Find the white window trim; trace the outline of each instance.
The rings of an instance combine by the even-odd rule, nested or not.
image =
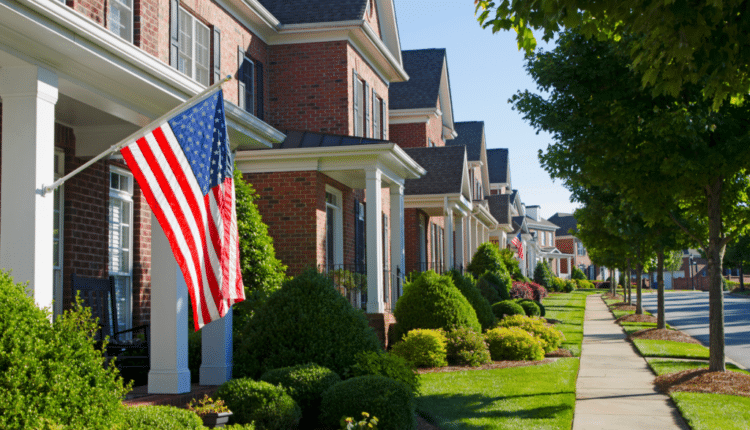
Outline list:
[[[126,302],[124,319],[125,323],[124,329],[128,329],[132,327],[132,313],[133,302],[132,298],[133,284],[133,253],[134,249],[133,232],[134,217],[133,198],[133,192],[134,177],[130,171],[114,166],[110,166],[110,176],[107,178],[111,178],[111,173],[115,173],[119,175],[128,177],[128,189],[124,191],[112,189],[108,181],[109,193],[109,197],[129,202],[129,217],[130,223],[128,243],[128,260],[127,262],[128,272],[112,271],[113,267],[108,267],[110,276],[121,277],[127,277],[128,281],[126,288],[125,294],[127,298]],[[118,317],[122,310],[118,308]],[[110,227],[108,225],[108,233]]]
[[[338,204],[338,206],[330,204],[326,200],[326,208],[332,208],[334,211],[334,266],[340,266],[344,264],[343,251],[343,216],[342,211],[343,201],[342,192],[336,188],[326,185],[325,189],[326,193],[330,193],[335,196]]]
[[[189,57],[191,61],[191,66],[189,71],[179,70],[184,74],[202,84],[208,86],[210,82],[211,72],[210,58],[211,54],[211,30],[185,9],[179,6],[179,13],[184,14],[189,17],[191,38],[190,52]],[[196,27],[202,27],[206,31],[208,43],[206,57],[205,73],[206,77],[206,81],[202,82],[198,80],[197,73],[198,68],[197,65],[196,52],[197,36]],[[179,69],[179,58],[185,54],[178,49],[178,71]],[[180,26],[180,35],[183,31],[182,26]],[[201,69],[204,69],[203,65],[201,65]]]
[[[133,0],[129,0],[130,5],[125,4],[121,1],[115,0],[111,0],[109,3],[108,20],[111,26],[114,21],[112,14],[113,10],[116,10],[120,12],[120,19],[121,27],[124,27],[126,31],[126,37],[121,33],[119,27],[117,29],[110,27],[110,31],[129,42],[133,43],[134,25],[134,19]],[[127,23],[122,26],[123,17],[127,18]],[[66,2],[62,0],[64,4]]]

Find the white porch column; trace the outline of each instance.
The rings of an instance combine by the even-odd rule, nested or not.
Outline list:
[[[444,230],[445,234],[444,247],[444,253],[446,265],[445,269],[451,269],[455,266],[453,256],[453,233],[454,229],[453,220],[453,213],[451,209],[446,205],[444,208]]]
[[[465,231],[466,240],[465,238],[466,263],[467,267],[471,262],[473,257],[473,249],[472,226],[471,222],[472,217],[470,213],[465,218],[466,227]]]
[[[151,354],[150,361],[151,367],[148,377],[148,393],[173,394],[190,392],[190,372],[188,368],[188,298],[187,287],[166,236],[154,215],[152,213],[152,231],[151,320]]]
[[[366,171],[366,229],[367,293],[367,313],[380,314],[384,313],[385,309],[383,297],[383,286],[382,219],[381,184],[382,172],[377,168]]]
[[[469,259],[470,262],[472,260],[478,246],[477,242],[476,227],[476,222],[471,214],[468,218],[469,234],[470,238]]]
[[[573,274],[571,263],[571,258],[569,257],[566,258],[566,262],[569,278],[573,279],[572,278],[572,274]]]
[[[397,274],[397,267],[401,272],[401,276],[405,275],[405,243],[404,239],[405,235],[404,228],[404,186],[400,184],[394,184],[390,186],[390,209],[391,227],[390,231],[391,235],[391,271],[393,275]],[[403,294],[403,285],[400,285],[399,291],[397,291],[397,298]],[[392,302],[392,308],[396,305]],[[394,284],[392,288],[397,287]]]
[[[35,301],[39,307],[52,309],[53,295],[53,192],[42,196],[36,191],[54,182],[54,137],[55,107],[58,97],[58,78],[55,73],[40,67],[0,67],[0,97],[2,101],[2,200],[0,220],[0,267],[11,270],[15,282],[28,282]]]
[[[556,263],[557,276],[560,277],[561,273],[560,272],[560,258],[557,258],[555,259]]]
[[[459,215],[457,220],[455,224],[456,226],[456,243],[455,247],[456,253],[455,263],[457,267],[462,267],[465,271],[466,267],[464,256],[465,243],[464,236],[464,223],[465,217]]]
[[[200,385],[220,385],[228,381],[232,378],[233,355],[233,343],[232,333],[233,311],[231,308],[223,318],[213,321],[206,325],[201,329],[202,345],[202,361],[199,372],[199,381]]]

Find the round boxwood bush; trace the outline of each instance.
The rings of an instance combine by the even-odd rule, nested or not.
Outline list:
[[[525,315],[525,311],[519,304],[512,300],[504,300],[496,303],[492,305],[492,310],[498,320],[500,320],[507,315]]]
[[[304,420],[314,423],[319,412],[322,393],[342,380],[338,375],[330,369],[312,363],[307,364],[275,369],[265,372],[260,379],[271,384],[283,386],[302,410]]]
[[[354,308],[332,285],[330,280],[314,271],[309,270],[291,280],[286,281],[282,288],[271,294],[265,304],[259,307],[253,317],[244,328],[242,341],[235,352],[235,375],[256,378],[268,370],[313,362],[330,369],[341,375],[353,364],[355,355],[362,351],[373,351],[382,349],[380,342],[362,312]]]
[[[489,242],[482,243],[484,244],[479,245],[470,263],[467,267],[467,271],[471,272],[477,279],[486,272],[507,273],[508,271],[503,263],[503,258],[500,253],[498,246]]]
[[[527,299],[520,299],[516,302],[523,308],[525,315],[530,317],[537,316],[537,317],[541,315],[541,311],[539,307],[535,301]]]
[[[378,375],[385,376],[404,383],[409,386],[415,396],[419,394],[420,381],[418,376],[414,371],[414,367],[410,362],[403,358],[394,354],[381,351],[372,352],[368,351],[357,355],[355,363],[351,368],[348,376],[353,377],[369,375]]]
[[[24,284],[16,284],[7,272],[0,271],[0,428],[17,429],[59,428],[83,429],[108,429],[121,421],[124,412],[121,400],[129,389],[124,388],[115,366],[104,367],[104,358],[92,336],[99,331],[88,308],[83,309],[77,301],[72,310],[66,311],[51,324],[49,312],[38,308],[33,298],[28,295]]]
[[[481,327],[475,311],[469,302],[454,285],[450,276],[445,275],[441,276],[432,271],[426,271],[405,286],[404,294],[396,303],[394,314],[397,322],[394,329],[396,341],[411,330],[420,328],[427,329],[442,329],[446,331],[459,327],[465,327],[480,331]]]
[[[575,290],[577,286],[576,282],[572,280],[560,280],[563,286],[562,285],[562,290],[567,293],[569,293]]]
[[[441,367],[447,365],[447,354],[446,345],[447,341],[442,330],[422,329],[416,329],[409,332],[402,340],[394,345],[391,350],[392,353],[407,360],[417,367]]]
[[[533,318],[517,315],[507,317],[498,323],[498,327],[518,327],[534,335],[543,341],[543,347],[545,354],[557,350],[565,339],[564,334],[560,331],[549,325],[545,321],[540,318]]]
[[[510,276],[506,273],[486,272],[479,278],[478,283],[486,283],[496,290],[501,300],[506,300],[510,299],[510,290],[512,282]]]
[[[491,359],[488,347],[482,334],[464,328],[460,328],[446,334],[447,344],[447,358],[450,365],[467,365],[475,367],[485,364],[490,363]]]
[[[530,333],[518,327],[497,327],[486,332],[485,335],[492,359],[495,360],[526,360],[531,361],[538,360],[542,360],[544,356],[543,341]]]
[[[472,306],[477,316],[477,318],[483,330],[493,327],[497,320],[492,311],[490,303],[480,292],[470,275],[463,275],[455,269],[448,272],[452,279],[455,285]]]
[[[259,428],[266,430],[292,430],[297,428],[302,415],[300,408],[283,387],[273,385],[267,382],[257,381],[247,378],[241,378],[228,381],[219,387],[216,393],[216,398],[223,400],[228,408],[233,412],[230,420],[234,423],[244,424],[253,423]]]
[[[476,286],[480,293],[490,304],[495,303],[502,300],[496,287],[485,279],[480,278],[476,284]]]
[[[384,376],[376,375],[367,375],[352,378],[344,381],[334,386],[323,394],[320,419],[321,423],[331,428],[340,428],[339,421],[344,417],[359,417],[364,410],[372,417],[377,417],[379,430],[412,430],[416,428],[415,415],[415,399],[410,389],[406,384]]]
[[[191,429],[199,430],[204,428],[202,419],[195,413],[184,409],[171,406],[140,406],[136,407],[126,408],[124,423],[126,428],[130,430],[156,430]]]

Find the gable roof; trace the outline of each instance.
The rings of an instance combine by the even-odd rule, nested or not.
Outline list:
[[[286,138],[282,141],[273,145],[273,149],[307,148],[318,147],[329,147],[355,145],[382,144],[388,144],[389,142],[385,140],[350,136],[346,136],[305,131],[284,131]]]
[[[423,147],[421,148],[403,148],[404,152],[426,170],[427,174],[418,179],[410,179],[405,181],[404,195],[444,194],[458,194],[462,193],[465,164],[465,147]]]
[[[501,224],[511,224],[510,198],[510,194],[503,194],[501,195],[490,195],[487,199],[490,212],[495,219]]]
[[[453,146],[464,145],[467,149],[467,155],[468,161],[481,161],[482,143],[482,138],[484,134],[484,121],[471,121],[469,122],[459,122],[455,123],[455,130],[458,135],[456,138],[446,141],[446,146]]]
[[[572,229],[574,234],[577,227],[577,222],[574,215],[565,213],[556,213],[547,220],[559,226],[558,230],[556,232],[557,237],[569,236],[572,234],[570,232]]]
[[[443,69],[446,58],[446,49],[423,49],[401,51],[403,66],[410,78],[405,82],[395,82],[390,85],[389,92],[390,110],[406,109],[435,108],[437,104],[440,88]]]
[[[288,0],[259,0],[260,3],[283,24],[297,24],[359,20],[363,19],[367,5],[368,0],[295,0],[293,3]]]
[[[510,172],[508,158],[508,149],[503,148],[487,149],[488,166],[490,183],[505,183],[510,184]]]
[[[559,226],[545,219],[541,219],[538,221],[530,217],[526,216],[527,225],[531,228],[558,229]]]

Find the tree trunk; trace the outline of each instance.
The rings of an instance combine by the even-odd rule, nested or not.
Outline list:
[[[740,278],[740,291],[744,291],[745,290],[744,285],[744,275],[743,266],[744,266],[743,262],[740,262],[739,272]]]
[[[721,204],[723,177],[718,177],[706,190],[707,204],[708,208],[709,236],[708,248],[706,252],[708,262],[709,290],[709,371],[726,371],[725,356],[724,311],[723,304],[723,292],[721,274],[723,257],[726,246],[723,242],[724,236],[722,229],[722,221]]]
[[[643,268],[643,264],[639,262],[636,265],[636,309],[635,314],[639,315],[643,315],[642,300],[642,286],[643,278],[642,280]]]
[[[657,329],[666,329],[665,312],[665,297],[664,272],[664,250],[660,248],[657,258],[657,325]]]
[[[629,258],[628,261],[628,271],[627,292],[627,302],[629,305],[632,304],[632,269],[631,264]],[[625,290],[623,293],[624,299],[625,297]]]

